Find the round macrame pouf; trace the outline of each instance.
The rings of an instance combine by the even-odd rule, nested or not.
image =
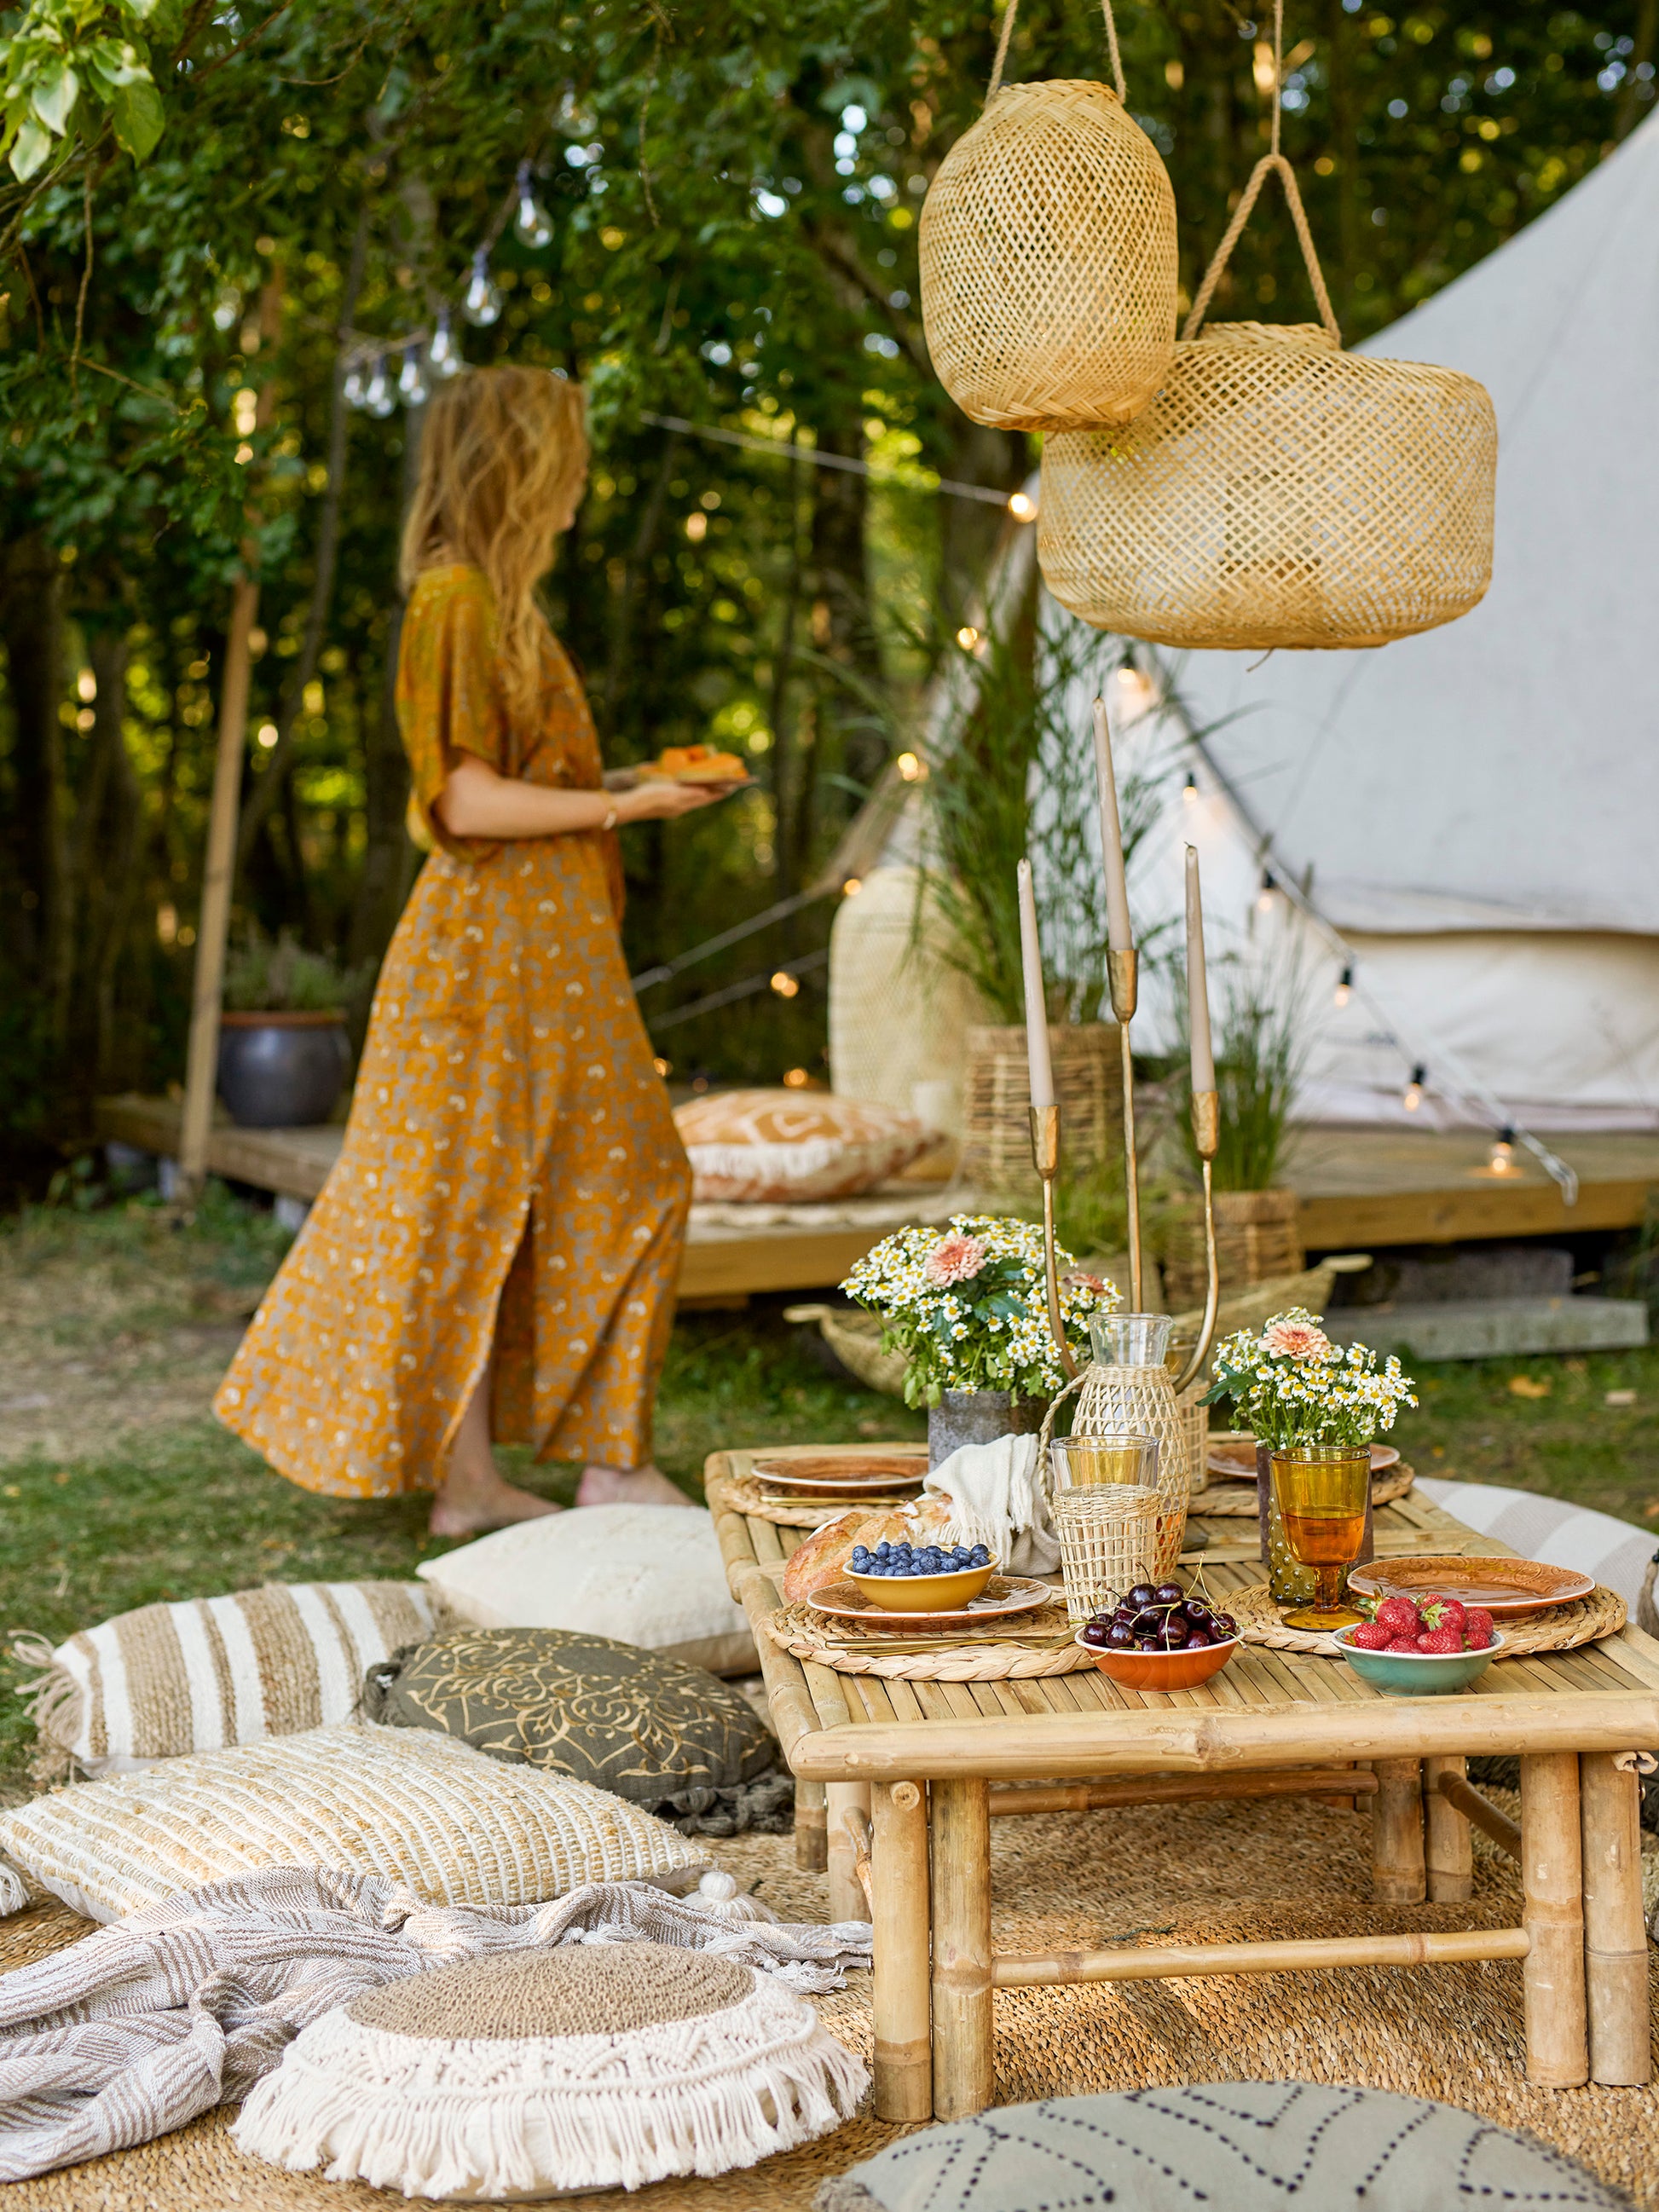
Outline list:
[[[283,2167],[447,2201],[548,2197],[575,2191],[641,2186],[672,2175],[718,2175],[829,2133],[854,2114],[869,2081],[865,2065],[824,2030],[812,2008],[791,1989],[747,1967],[690,1948],[631,1942],[513,1952],[408,1978],[367,1993],[307,2027],[245,2104],[234,2131],[240,2148]]]

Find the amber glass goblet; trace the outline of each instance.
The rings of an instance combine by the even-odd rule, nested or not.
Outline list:
[[[1369,1447],[1310,1445],[1274,1451],[1271,1457],[1274,1492],[1287,1546],[1297,1562],[1315,1569],[1318,1585],[1313,1605],[1291,1610],[1282,1617],[1289,1627],[1325,1633],[1360,1622],[1366,1616],[1342,1602],[1346,1572],[1358,1562],[1363,1546],[1370,1475]]]

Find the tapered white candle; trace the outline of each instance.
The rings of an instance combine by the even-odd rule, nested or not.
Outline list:
[[[1216,1090],[1216,1081],[1208,1005],[1198,852],[1190,843],[1185,850],[1185,884],[1187,945],[1187,970],[1189,1015],[1191,1084],[1194,1094]]]
[[[1032,872],[1028,860],[1021,859],[1017,869],[1031,1106],[1044,1110],[1055,1103]]]
[[[1133,950],[1124,864],[1121,822],[1113,765],[1108,710],[1103,698],[1097,696],[1093,702],[1095,753],[1107,905],[1109,948],[1115,952]]]

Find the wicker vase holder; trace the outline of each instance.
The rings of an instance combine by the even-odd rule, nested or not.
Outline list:
[[[1223,1191],[1214,1194],[1213,1204],[1220,1285],[1224,1299],[1261,1282],[1301,1273],[1305,1260],[1299,1237],[1299,1200],[1294,1189],[1277,1188],[1262,1191]],[[1206,1285],[1205,1227],[1200,1208],[1179,1216],[1165,1231],[1162,1260],[1166,1304],[1176,1314],[1203,1303]]]
[[[1175,198],[1164,165],[1147,136],[1129,116],[1109,0],[1103,6],[1116,88],[1088,80],[1000,85],[1018,1],[1009,0],[985,110],[942,161],[924,202],[919,231],[921,307],[935,374],[972,420],[1006,430],[1045,431],[1127,421],[1147,405],[1163,381],[1174,350],[1178,270]]]
[[[1048,440],[1042,455],[1037,550],[1047,586],[1064,606],[1101,629],[1181,647],[1234,649],[1370,647],[1455,620],[1479,603],[1491,580],[1497,428],[1489,395],[1474,378],[1440,367],[1345,354],[1290,165],[1277,150],[1278,101],[1273,104],[1274,149],[1259,163],[1197,295],[1170,370],[1152,404],[1124,429],[1067,431]],[[1322,318],[1320,325],[1203,324],[1212,295],[1270,171],[1283,180]]]
[[[1159,1579],[1171,1572],[1181,1551],[1188,1504],[1194,1487],[1206,1484],[1207,1409],[1197,1401],[1206,1385],[1196,1382],[1184,1397],[1177,1398],[1169,1370],[1164,1366],[1111,1366],[1092,1362],[1052,1403],[1040,1434],[1038,1464],[1045,1480],[1050,1480],[1050,1448],[1058,1410],[1074,1392],[1078,1394],[1072,1426],[1074,1435],[1134,1432],[1156,1437],[1160,1446],[1157,1489],[1164,1507],[1152,1571]],[[1051,1507],[1070,1492],[1051,1492]]]
[[[1160,1565],[1172,1516],[1169,1503],[1160,1491],[1138,1485],[1109,1482],[1059,1492],[1052,1500],[1053,1519],[1060,1540],[1062,1574],[1068,1618],[1079,1627],[1101,1612],[1109,1612],[1137,1582],[1160,1579],[1165,1571]],[[1176,1529],[1175,1550],[1180,1550],[1180,1531]],[[1184,1525],[1184,1507],[1177,1517]]]
[[[959,1174],[965,1183],[994,1191],[1036,1193],[1039,1183],[1032,1162],[1026,1029],[1022,1025],[974,1026],[967,1031],[964,1084],[964,1122]],[[1122,1143],[1121,1058],[1117,1028],[1111,1024],[1050,1024],[1048,1039],[1064,1136],[1064,1172],[1083,1173],[1121,1153]]]

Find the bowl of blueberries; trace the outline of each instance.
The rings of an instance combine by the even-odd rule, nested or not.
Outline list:
[[[872,1551],[861,1544],[853,1550],[847,1571],[850,1579],[873,1603],[887,1611],[908,1613],[960,1610],[981,1593],[998,1566],[986,1546],[893,1543],[884,1538]]]
[[[1218,1674],[1235,1656],[1242,1638],[1233,1618],[1172,1580],[1155,1586],[1144,1583],[1131,1589],[1113,1612],[1095,1616],[1079,1632],[1075,1640],[1091,1653],[1101,1672],[1123,1686],[1137,1690],[1165,1692],[1188,1689]]]

